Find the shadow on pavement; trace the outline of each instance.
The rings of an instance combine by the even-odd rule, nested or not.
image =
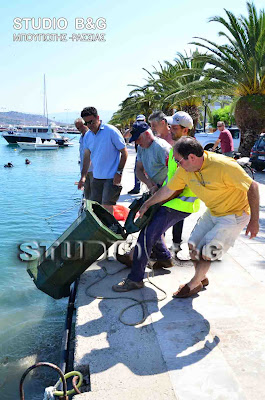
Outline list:
[[[92,350],[87,352],[79,362],[84,365],[88,364],[92,375],[109,369],[118,364],[122,364],[128,368],[135,374],[142,376],[146,376],[158,374],[172,370],[180,369],[199,361],[208,355],[219,343],[219,338],[215,337],[212,343],[205,339],[210,331],[210,324],[204,317],[193,308],[193,298],[175,300],[171,300],[159,310],[157,294],[151,287],[145,286],[145,288],[127,293],[116,293],[111,290],[111,286],[119,281],[119,276],[109,276],[104,282],[98,284],[93,290],[99,296],[107,297],[111,296],[119,298],[115,300],[100,300],[98,307],[102,316],[92,318],[79,327],[79,335],[92,339],[89,346]],[[123,325],[119,320],[120,312],[133,302],[124,297],[132,297],[139,300],[148,299],[153,299],[155,303],[148,303],[149,314],[161,313],[164,317],[155,322],[146,323],[151,319],[146,321],[144,325],[132,326]],[[129,309],[122,319],[131,322],[135,322],[141,319],[140,306]],[[89,304],[91,299],[87,298]],[[127,276],[127,271],[123,272]]]

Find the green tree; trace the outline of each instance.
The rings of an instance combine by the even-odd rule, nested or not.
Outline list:
[[[129,97],[121,103],[119,113],[120,118],[130,117],[135,116],[141,112],[147,116],[156,110],[161,110],[167,115],[172,115],[175,109],[186,111],[192,116],[194,123],[194,128],[193,133],[198,122],[200,115],[199,107],[202,103],[201,95],[206,93],[205,88],[205,81],[209,79],[204,77],[203,72],[207,62],[196,59],[200,53],[197,50],[189,55],[178,53],[176,58],[173,63],[166,61],[163,66],[160,62],[158,68],[154,68],[152,73],[145,69],[144,70],[148,75],[146,80],[146,84],[142,86],[128,85],[135,88],[130,92]]]
[[[198,58],[201,54],[196,50],[189,55],[178,52],[175,61],[175,68],[174,79],[178,84],[171,88],[171,92],[165,97],[165,101],[171,102],[171,106],[180,110],[182,110],[190,114],[193,120],[194,127],[191,133],[194,136],[195,129],[200,117],[200,112],[199,108],[202,104],[202,94],[213,94],[209,91],[206,93],[205,88],[207,85],[204,71],[207,63],[202,59]]]
[[[204,38],[197,38],[202,42],[193,42],[196,46],[200,46],[210,52],[198,58],[203,60],[215,68],[207,69],[207,75],[213,86],[218,83],[222,89],[223,94],[238,97],[235,109],[235,119],[237,124],[241,131],[241,139],[240,150],[243,155],[248,155],[252,147],[258,136],[265,127],[265,14],[264,10],[257,11],[253,3],[247,3],[248,17],[241,16],[237,17],[229,11],[225,10],[227,19],[218,16],[212,17],[210,21],[218,22],[226,31],[219,31],[219,36],[224,37],[229,43],[220,45]]]
[[[231,125],[235,124],[235,119],[233,114],[231,111],[231,105],[215,110],[212,111],[209,119],[212,126],[216,128],[217,126],[217,122],[220,121],[224,121],[226,125]]]

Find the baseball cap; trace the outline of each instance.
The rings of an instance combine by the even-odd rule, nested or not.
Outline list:
[[[137,114],[136,121],[145,121],[145,116],[142,114],[138,115]]]
[[[193,121],[191,117],[188,113],[181,111],[177,111],[173,116],[167,117],[166,118],[167,121],[169,125],[180,125],[187,128],[192,129],[193,125]]]
[[[129,141],[130,143],[137,140],[141,134],[151,128],[150,127],[146,122],[140,121],[138,121],[134,123],[131,132],[132,136]]]

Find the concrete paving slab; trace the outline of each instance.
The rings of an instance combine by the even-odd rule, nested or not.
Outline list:
[[[136,388],[135,387],[132,391],[131,388],[125,389],[124,388],[112,389],[107,390],[103,389],[95,393],[93,392],[86,393],[74,396],[73,400],[85,400],[89,399],[94,400],[108,400],[113,399],[120,400],[118,399],[127,400],[145,400],[149,399],[156,400],[166,399],[171,400],[176,400],[175,394],[172,388],[165,388],[162,394],[161,389],[157,392],[157,387],[149,388],[143,386]]]

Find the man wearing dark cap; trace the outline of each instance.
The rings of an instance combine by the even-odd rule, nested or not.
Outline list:
[[[134,123],[131,133],[132,135],[130,142],[135,141],[138,145],[137,156],[136,173],[139,180],[146,184],[149,190],[154,190],[161,186],[165,179],[167,174],[167,169],[166,162],[171,146],[163,139],[155,137],[149,125],[145,122],[140,121]]]
[[[136,172],[139,179],[146,184],[149,190],[154,192],[162,185],[167,175],[167,167],[166,163],[171,146],[164,140],[154,136],[151,129],[147,123],[142,121],[134,122],[131,133],[132,135],[130,142],[134,141],[138,144]],[[157,244],[154,255],[158,261],[160,259],[160,265],[166,267],[173,266],[173,261],[170,253],[166,246],[163,237],[161,244]],[[153,225],[155,231],[158,231],[157,226],[159,226],[159,232],[161,226],[164,226],[164,222],[155,217],[155,221],[150,224],[151,228],[151,231],[146,233],[148,245],[148,249],[150,249],[149,257],[153,246],[154,246],[164,232],[159,233],[156,241],[153,243],[153,237],[151,233]],[[133,250],[125,255],[115,254],[118,261],[126,265],[131,265],[134,254]],[[141,259],[141,265],[146,266],[146,260],[144,254]],[[164,219],[164,212],[160,213],[162,220]],[[143,243],[139,242],[140,247]],[[138,239],[141,239],[141,234]],[[157,220],[158,225],[155,224]],[[169,218],[170,221],[171,216]]]

